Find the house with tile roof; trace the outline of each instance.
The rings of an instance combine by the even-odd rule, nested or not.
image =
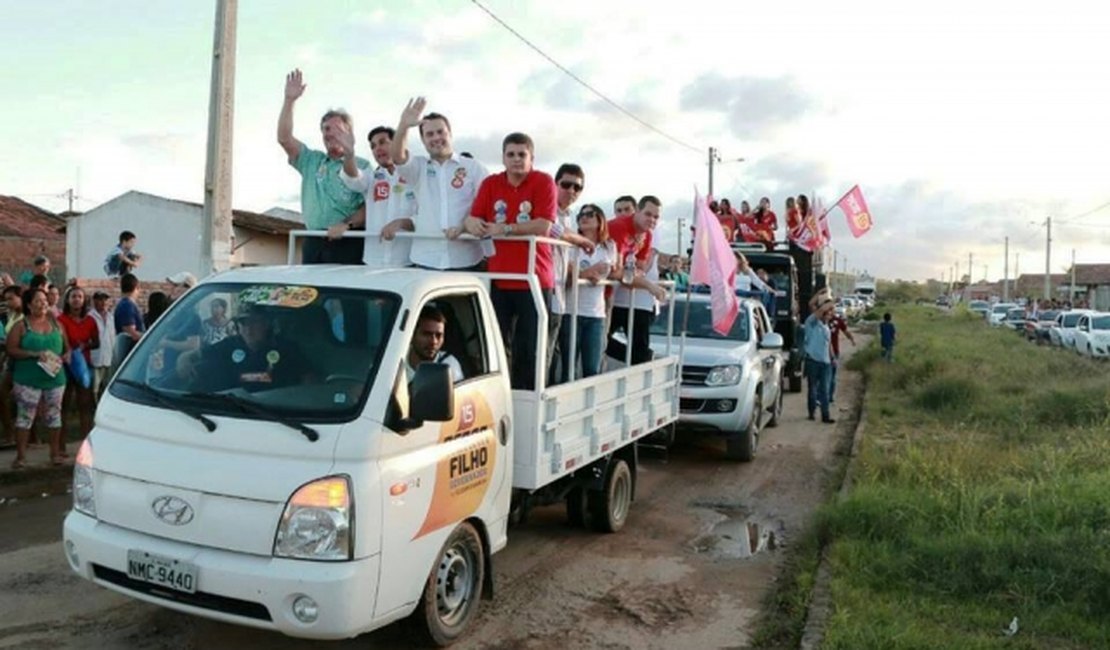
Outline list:
[[[8,273],[17,280],[23,272],[31,268],[33,259],[39,255],[46,255],[51,261],[52,267],[50,275],[54,281],[63,281],[66,276],[66,237],[59,229],[65,226],[65,219],[53,213],[13,196],[0,195],[0,271]]]
[[[71,277],[102,278],[106,275],[103,268],[106,257],[117,243],[120,232],[127,230],[138,236],[135,250],[144,256],[135,273],[141,281],[158,281],[181,271],[188,271],[201,278],[209,273],[201,267],[203,208],[202,204],[168,198],[137,191],[129,191],[81,215],[69,218],[65,226],[66,261]],[[303,223],[290,217],[298,214],[285,210],[274,215],[233,209],[232,219],[233,237],[230,267],[281,264],[287,261],[288,234],[291,230],[303,228]]]

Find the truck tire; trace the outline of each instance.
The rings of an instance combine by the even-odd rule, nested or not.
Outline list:
[[[765,426],[769,428],[777,427],[781,419],[784,405],[784,387],[781,380],[777,398],[774,403],[774,407],[770,411],[770,416]]]
[[[589,510],[589,526],[598,532],[614,533],[619,531],[625,523],[630,508],[632,493],[632,474],[626,461],[622,459],[615,459],[609,468],[605,481],[604,489],[599,492],[591,491],[587,493],[587,503]]]
[[[580,487],[576,487],[566,494],[565,500],[568,522],[571,526],[578,527],[585,527],[587,519],[587,498],[586,491]]]
[[[442,548],[430,572],[418,607],[415,614],[419,628],[428,641],[438,646],[448,646],[462,635],[478,611],[485,571],[485,560],[480,536],[471,524],[464,522],[453,531]]]
[[[763,415],[762,394],[758,390],[754,396],[754,403],[752,409],[752,418],[745,430],[737,435],[730,436],[726,440],[726,457],[731,460],[737,460],[743,462],[750,462],[754,457],[756,453]]]

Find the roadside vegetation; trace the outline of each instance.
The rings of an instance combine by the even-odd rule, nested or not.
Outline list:
[[[1110,648],[1110,366],[1055,349],[1030,345],[1010,331],[992,330],[968,312],[943,313],[930,307],[891,307],[899,336],[892,365],[878,359],[877,340],[848,364],[864,372],[867,384],[859,456],[853,461],[851,493],[821,510],[814,528],[816,537],[829,545],[832,612],[826,624],[824,648]],[[793,578],[811,582],[809,565]],[[1017,634],[1006,634],[1016,616]]]

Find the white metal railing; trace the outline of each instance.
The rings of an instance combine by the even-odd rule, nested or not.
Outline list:
[[[546,244],[557,247],[574,248],[574,244],[553,238],[530,235],[526,236],[488,238],[495,242],[500,241],[522,243],[527,240],[529,246],[527,271],[523,273],[475,272],[479,276],[492,280],[510,280],[527,282],[537,313],[537,361],[535,365],[534,390],[539,394],[546,388],[548,369],[548,317],[549,307],[545,302],[535,269],[537,244]],[[629,303],[625,334],[625,366],[631,366],[636,291],[647,291],[626,285],[619,281],[609,279],[597,282],[598,286],[617,287],[625,286],[629,291]],[[581,284],[594,284],[578,277],[579,267],[574,263],[571,272],[571,299],[567,301],[571,324],[568,349],[576,351],[577,343],[578,289]],[[327,230],[290,230],[287,260],[290,265],[296,264],[296,242],[297,238],[328,237]],[[668,289],[668,316],[666,354],[670,356],[673,334],[675,283],[671,281],[656,281],[657,284]],[[420,240],[451,241],[441,234],[425,234],[403,231],[396,234],[397,238]],[[342,238],[363,238],[380,237],[380,232],[358,231],[348,230],[342,234]],[[573,381],[575,377],[576,354],[570,353],[568,381]],[[463,241],[481,241],[482,239],[469,234],[462,234],[456,239]],[[611,303],[607,311],[606,326],[611,321],[612,307]]]

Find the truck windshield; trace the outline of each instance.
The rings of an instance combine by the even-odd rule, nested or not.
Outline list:
[[[344,421],[356,417],[373,381],[401,302],[395,294],[326,287],[296,285],[211,283],[201,285],[176,302],[141,339],[120,370],[109,391],[115,396],[130,401],[162,406],[167,398],[195,411],[245,417],[259,417],[266,412],[295,420]],[[140,386],[155,388],[160,400]]]
[[[685,330],[688,337],[725,340],[745,342],[749,340],[750,334],[747,311],[741,308],[727,336],[722,335],[713,329],[711,308],[709,301],[692,301],[690,303],[689,320]],[[670,305],[665,304],[660,307],[660,312],[651,325],[651,333],[660,336],[666,336]],[[686,317],[686,300],[675,300],[674,307],[674,331],[677,336],[682,332],[683,322]]]

